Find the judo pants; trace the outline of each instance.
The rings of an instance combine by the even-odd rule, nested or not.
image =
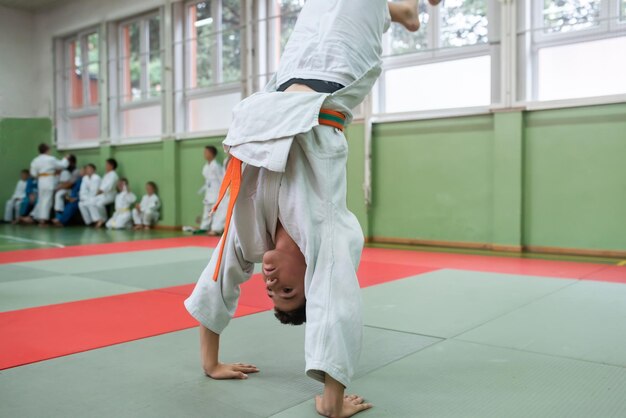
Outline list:
[[[133,221],[135,225],[151,226],[155,224],[158,220],[159,216],[159,212],[150,210],[141,212],[135,208],[132,211],[132,215]]]
[[[23,199],[11,199],[6,202],[5,206],[4,221],[7,222],[11,222],[16,219],[20,216],[20,210]]]
[[[86,225],[96,222],[103,221],[107,219],[106,205],[113,203],[114,199],[101,194],[83,201],[79,202],[79,208],[82,217]]]
[[[125,209],[127,210],[122,210],[116,211],[110,219],[106,223],[106,227],[109,229],[128,229],[131,225],[131,214],[129,209]]]

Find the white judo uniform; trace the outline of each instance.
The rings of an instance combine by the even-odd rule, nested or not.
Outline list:
[[[79,207],[84,220],[86,224],[90,224],[96,222],[107,219],[106,205],[114,202],[115,200],[117,183],[119,178],[115,170],[111,170],[102,177],[99,187],[99,191],[103,192],[99,194],[79,203]]]
[[[56,186],[56,171],[67,168],[70,162],[66,159],[60,160],[48,154],[41,154],[32,161],[30,169],[31,175],[37,179],[38,183],[38,195],[37,202],[31,214],[34,219],[41,221],[46,221],[50,219],[50,213],[53,204],[54,190]]]
[[[142,198],[140,205],[140,209],[134,208],[132,212],[133,223],[136,225],[151,226],[157,222],[159,218],[160,200],[156,194],[150,195],[145,194]]]
[[[346,169],[348,146],[341,130],[319,124],[318,116],[321,108],[339,111],[351,120],[351,112],[368,94],[381,71],[382,34],[389,27],[390,19],[386,0],[309,0],[305,4],[285,51],[279,70],[264,91],[251,96],[236,106],[232,124],[224,144],[227,151],[244,162],[241,189],[235,207],[230,232],[219,241],[225,249],[217,281],[213,281],[218,251],[214,254],[191,295],[185,302],[186,308],[202,325],[219,334],[228,324],[236,309],[241,284],[250,278],[256,263],[260,263],[265,252],[274,248],[277,219],[301,249],[306,261],[305,285],[306,307],[305,357],[307,375],[323,383],[325,372],[346,386],[350,383],[360,355],[362,340],[361,294],[356,274],[363,245],[363,236],[358,220],[346,207]],[[312,78],[343,83],[346,87],[334,93],[276,93],[277,86],[292,78]]]
[[[95,173],[90,176],[85,175],[82,180],[79,192],[79,209],[84,222],[88,225],[93,222],[89,212],[89,208],[88,204],[90,204],[96,196],[99,189],[100,189],[101,179],[98,174]]]
[[[70,193],[70,189],[60,189],[55,192],[54,199],[54,212],[63,212],[65,205],[65,196]],[[61,172],[58,179],[58,183],[63,184],[61,183],[71,182],[72,184],[76,182],[80,176],[80,172],[77,168],[72,171],[66,169]]]
[[[137,199],[134,193],[124,190],[115,196],[115,211],[111,217],[106,223],[106,227],[109,229],[125,229],[132,226],[131,217],[131,207]]]
[[[19,212],[21,204],[23,200],[26,196],[26,188],[27,182],[21,179],[17,183],[13,194],[10,199],[8,199],[5,205],[4,222],[11,222],[19,217]]]
[[[226,210],[219,210],[212,214],[211,211],[217,200],[221,183],[224,177],[224,168],[219,162],[214,159],[211,163],[206,163],[203,167],[202,174],[205,179],[205,183],[199,191],[200,193],[204,192],[204,197],[203,201],[204,207],[203,215],[200,229],[210,231],[221,232],[224,230]]]

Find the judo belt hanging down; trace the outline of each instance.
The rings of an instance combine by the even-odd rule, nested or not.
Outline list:
[[[242,165],[242,161],[232,155],[221,185],[218,198],[216,203],[212,209],[212,215],[216,211],[230,186],[230,197],[227,210],[225,226],[222,238],[217,261],[213,277],[213,281],[217,281],[221,265],[224,249],[226,244],[234,207],[236,201],[241,187]],[[346,117],[342,113],[328,109],[321,109],[319,115],[318,120],[320,125],[330,126],[343,131]]]

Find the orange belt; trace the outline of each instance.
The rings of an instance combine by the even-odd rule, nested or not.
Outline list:
[[[43,177],[52,176],[55,174],[53,173],[42,173],[37,175],[39,176],[37,177]]]
[[[213,277],[213,281],[217,281],[221,265],[225,245],[225,241],[228,234],[234,207],[236,201],[241,187],[242,161],[231,155],[220,190],[218,199],[212,210],[212,214],[216,211],[230,186],[230,196],[223,235],[222,244],[220,248],[217,262]],[[320,125],[330,126],[339,129],[343,132],[346,117],[342,113],[328,109],[321,109],[318,119]]]

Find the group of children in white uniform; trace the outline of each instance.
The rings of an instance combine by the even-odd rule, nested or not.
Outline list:
[[[118,177],[116,159],[106,160],[105,176],[101,177],[97,174],[95,165],[91,163],[79,170],[76,165],[76,158],[70,154],[60,160],[50,155],[50,147],[46,144],[41,144],[38,149],[40,154],[32,161],[30,170],[23,170],[14,193],[5,205],[5,222],[20,223],[38,223],[43,226],[50,222],[50,215],[53,208],[56,215],[52,220],[53,225],[66,226],[78,210],[85,224],[99,228],[105,225],[110,229],[123,229],[132,227],[134,222],[135,229],[148,229],[159,220],[160,201],[158,197],[156,184],[150,180],[146,185],[146,193],[139,204],[135,204],[136,196],[130,192],[127,179]],[[107,206],[114,203],[114,213],[108,218]]]

